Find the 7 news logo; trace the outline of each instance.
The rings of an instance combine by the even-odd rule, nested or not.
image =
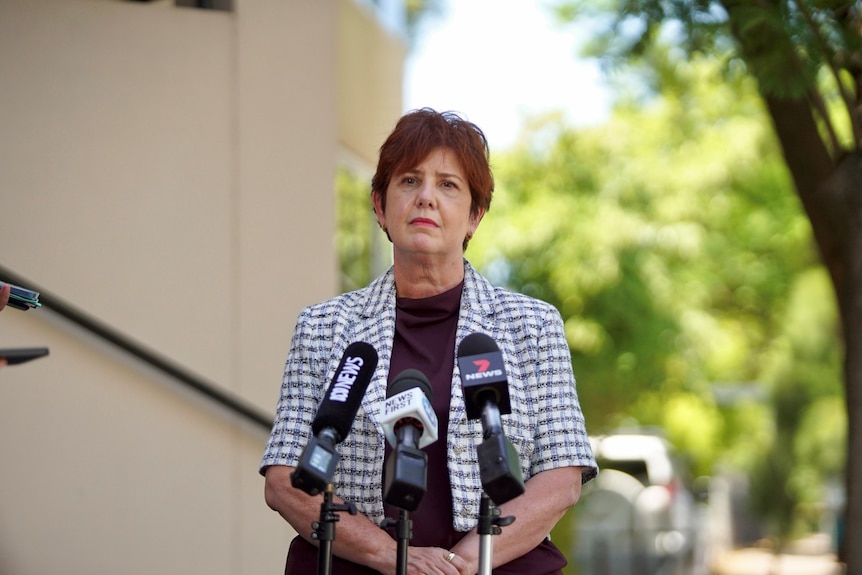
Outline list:
[[[472,360],[472,364],[476,366],[477,370],[471,373],[467,373],[463,376],[466,381],[471,381],[480,380],[497,377],[503,377],[504,373],[502,369],[490,369],[491,361],[487,359],[477,359]]]

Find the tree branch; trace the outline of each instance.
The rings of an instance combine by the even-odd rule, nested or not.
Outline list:
[[[858,127],[854,121],[854,110],[855,104],[853,95],[847,91],[841,77],[841,72],[836,63],[837,54],[830,47],[824,38],[819,27],[815,21],[806,0],[795,0],[806,23],[812,34],[818,48],[823,55],[823,60],[833,77],[840,95],[853,130],[854,145],[859,141]],[[836,136],[834,128],[821,98],[818,97],[816,101],[818,110],[826,125],[834,144],[836,157],[841,148]]]

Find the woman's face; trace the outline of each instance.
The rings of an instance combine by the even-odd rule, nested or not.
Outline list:
[[[396,252],[461,258],[463,254],[463,244],[465,237],[474,233],[482,217],[481,211],[475,218],[470,215],[471,195],[469,187],[460,165],[453,153],[446,148],[436,148],[420,164],[402,173],[395,173],[388,184],[385,206],[381,205],[379,196],[374,194],[374,206],[379,223],[387,229]]]

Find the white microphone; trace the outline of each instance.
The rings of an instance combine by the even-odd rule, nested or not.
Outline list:
[[[426,491],[427,481],[427,453],[420,449],[436,441],[438,436],[438,420],[429,399],[431,387],[426,376],[416,369],[408,369],[396,376],[388,388],[381,423],[392,451],[384,467],[384,501],[405,511],[412,511],[417,508]]]
[[[421,449],[438,439],[438,420],[428,397],[432,396],[430,385],[426,377],[421,371],[414,369],[407,369],[394,378],[388,389],[380,422],[387,440],[392,447],[396,447],[400,443],[398,437],[400,431],[403,436],[406,426],[412,427],[418,432],[417,447]]]

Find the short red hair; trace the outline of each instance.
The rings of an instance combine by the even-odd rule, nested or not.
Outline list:
[[[372,179],[371,193],[379,196],[381,205],[385,206],[387,189],[393,175],[403,173],[419,165],[434,149],[443,148],[455,154],[468,183],[471,196],[471,215],[475,217],[482,211],[488,212],[494,188],[494,181],[489,162],[489,149],[486,137],[480,128],[453,112],[438,112],[428,107],[408,112],[400,118],[393,131],[380,148],[377,169]]]

